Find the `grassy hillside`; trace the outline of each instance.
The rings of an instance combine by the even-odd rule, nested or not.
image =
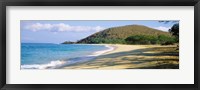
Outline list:
[[[104,30],[93,34],[85,38],[78,41],[77,43],[97,43],[95,44],[102,43],[120,43],[122,44],[127,43],[126,39],[131,36],[134,37],[136,34],[136,36],[140,35],[144,37],[144,36],[147,37],[152,37],[150,38],[154,37],[154,39],[151,39],[155,41],[155,38],[159,37],[160,35],[164,35],[166,37],[171,37],[170,33],[161,31],[156,29],[150,28],[145,26],[139,25],[126,25],[128,26],[124,26],[109,28]],[[132,42],[131,44],[133,44]]]

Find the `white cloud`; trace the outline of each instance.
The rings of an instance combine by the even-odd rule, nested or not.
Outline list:
[[[72,26],[64,23],[54,24],[48,24],[34,23],[35,24],[31,24],[24,26],[25,31],[26,30],[30,30],[35,32],[38,31],[47,30],[53,32],[62,32],[69,31],[82,32],[93,31],[95,32],[100,31],[106,28],[99,26]]]
[[[153,27],[156,29],[163,31],[168,32],[168,30],[172,27],[166,27],[161,26],[157,27]]]

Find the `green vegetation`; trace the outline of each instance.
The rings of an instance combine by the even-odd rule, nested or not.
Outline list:
[[[77,42],[66,41],[61,44],[75,44]]]
[[[170,33],[168,32],[166,32],[155,29],[140,25],[126,25],[128,26],[124,26],[109,28],[104,30],[93,34],[87,37],[76,42],[74,42],[71,44],[75,43],[92,44],[158,44],[167,45],[172,44],[177,42],[178,40],[179,39],[175,38],[177,36],[172,36],[174,31],[173,28]],[[72,43],[70,42],[65,42],[62,44],[70,44]]]
[[[125,44],[125,40],[124,39],[116,38],[117,39],[113,38],[108,39],[106,38],[101,38],[95,37],[97,38],[92,38],[88,40],[79,42],[77,43],[83,43],[96,44],[104,44],[102,43],[111,44]]]
[[[179,37],[179,23],[177,23],[173,25],[169,31],[170,33],[178,39]]]
[[[146,44],[144,45],[151,44],[156,44],[169,45],[177,42],[176,38],[171,36],[161,35],[157,36],[149,35],[133,35],[135,36],[131,36],[125,39],[126,43],[129,44]]]

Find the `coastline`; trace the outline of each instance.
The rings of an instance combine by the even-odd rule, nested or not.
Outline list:
[[[107,49],[100,50],[93,53],[84,57],[70,58],[67,60],[60,60],[52,61],[48,63],[44,64],[21,65],[21,69],[178,69],[179,67],[179,51],[175,50],[177,49],[176,45],[169,45],[165,46],[157,45],[133,45],[115,44],[86,44],[89,45],[99,45],[107,47]]]
[[[94,45],[102,45],[108,48],[109,49],[97,51],[90,55],[87,56],[97,56],[102,55],[106,53],[114,51],[116,48],[116,47],[110,44],[91,44]]]
[[[92,60],[97,57],[104,54],[105,53],[112,51],[116,48],[115,47],[105,44],[74,44],[77,45],[95,45],[104,46],[105,48],[106,49],[96,51],[91,54],[81,57],[72,58],[68,58],[68,60],[58,60],[60,59],[52,61],[42,64],[29,64],[21,65],[21,69],[57,69],[65,67],[63,66],[73,65],[78,63],[82,63]]]
[[[91,60],[84,62],[71,65],[64,66],[63,69],[132,69],[149,68],[147,69],[156,68],[157,66],[168,69],[173,68],[174,68],[178,69],[179,67],[178,62],[179,64],[179,59],[177,55],[178,55],[177,53],[173,52],[176,48],[176,46],[174,45],[163,46],[159,45],[131,45],[113,44],[92,44],[95,45],[105,45],[111,47],[115,48],[114,49],[96,56],[96,57]],[[175,55],[166,55],[160,56],[161,53],[162,55],[162,50],[159,51],[160,48],[165,49],[166,49],[166,52],[169,52],[170,49]],[[171,67],[165,67],[169,64],[173,66]],[[165,66],[161,66],[163,65],[165,65]],[[157,50],[154,50],[155,49]]]

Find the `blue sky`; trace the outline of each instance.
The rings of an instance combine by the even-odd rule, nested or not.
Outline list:
[[[54,20],[43,20],[45,21],[37,20],[23,20],[20,22],[21,36],[21,42],[24,43],[61,43],[65,41],[76,41],[86,37],[94,33],[98,32],[107,28],[119,26],[130,25],[142,25],[157,29],[162,31],[166,31],[166,32],[172,27],[174,23],[171,22],[167,23],[161,23],[155,20],[142,20],[138,21],[134,20],[101,20],[103,21],[97,20],[80,20],[82,21],[76,20],[71,20],[73,21],[65,20],[67,21],[61,20],[56,21]]]

